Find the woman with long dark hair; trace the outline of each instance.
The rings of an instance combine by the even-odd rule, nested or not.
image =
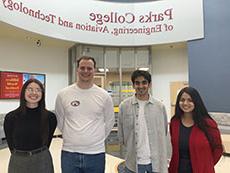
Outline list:
[[[49,148],[57,123],[55,114],[49,111],[45,107],[45,91],[43,86],[41,82],[35,79],[30,79],[25,82],[21,90],[20,100],[20,104],[18,108],[8,113],[5,118],[4,123],[4,129],[7,141],[11,154],[9,163],[8,168],[8,173],[54,173],[52,158],[50,153]]]
[[[172,157],[170,163],[169,169],[169,173],[215,173],[214,166],[219,160],[223,152],[222,142],[221,141],[220,132],[215,121],[211,117],[208,112],[202,100],[200,95],[197,90],[191,87],[185,87],[179,92],[177,97],[175,110],[175,114],[172,118],[170,124],[170,129],[172,148]]]

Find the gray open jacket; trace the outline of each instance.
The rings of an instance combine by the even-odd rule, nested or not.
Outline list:
[[[153,172],[166,173],[168,172],[167,163],[167,129],[168,127],[166,111],[164,105],[160,102],[150,96],[149,100],[146,105],[144,109],[144,113],[146,121],[148,132],[148,136],[150,144],[150,149],[152,165]],[[121,146],[126,152],[125,158],[126,162],[126,166],[131,170],[136,172],[137,165],[136,163],[136,159],[137,131],[136,125],[137,121],[137,118],[139,110],[139,106],[136,97],[132,96],[132,97],[128,98],[121,103],[119,108],[118,131],[119,139]]]

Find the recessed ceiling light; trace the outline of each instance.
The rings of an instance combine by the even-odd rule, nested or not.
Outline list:
[[[140,69],[138,70],[148,71],[150,69],[146,67],[141,67],[137,69]]]
[[[105,69],[103,68],[98,68],[99,73],[100,72],[104,72]],[[108,70],[110,69],[106,68],[106,72],[110,71]]]

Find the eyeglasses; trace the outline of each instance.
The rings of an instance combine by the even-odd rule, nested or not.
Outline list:
[[[42,91],[42,90],[38,88],[32,89],[34,88],[27,88],[26,91],[30,93],[41,93]]]

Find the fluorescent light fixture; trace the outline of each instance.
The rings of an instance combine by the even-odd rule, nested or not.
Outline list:
[[[99,73],[100,72],[104,72],[105,69],[103,68],[98,68]],[[110,69],[106,68],[106,72],[110,71],[108,70]]]
[[[142,67],[140,68],[139,69],[139,70],[148,71],[150,69],[146,67]]]

